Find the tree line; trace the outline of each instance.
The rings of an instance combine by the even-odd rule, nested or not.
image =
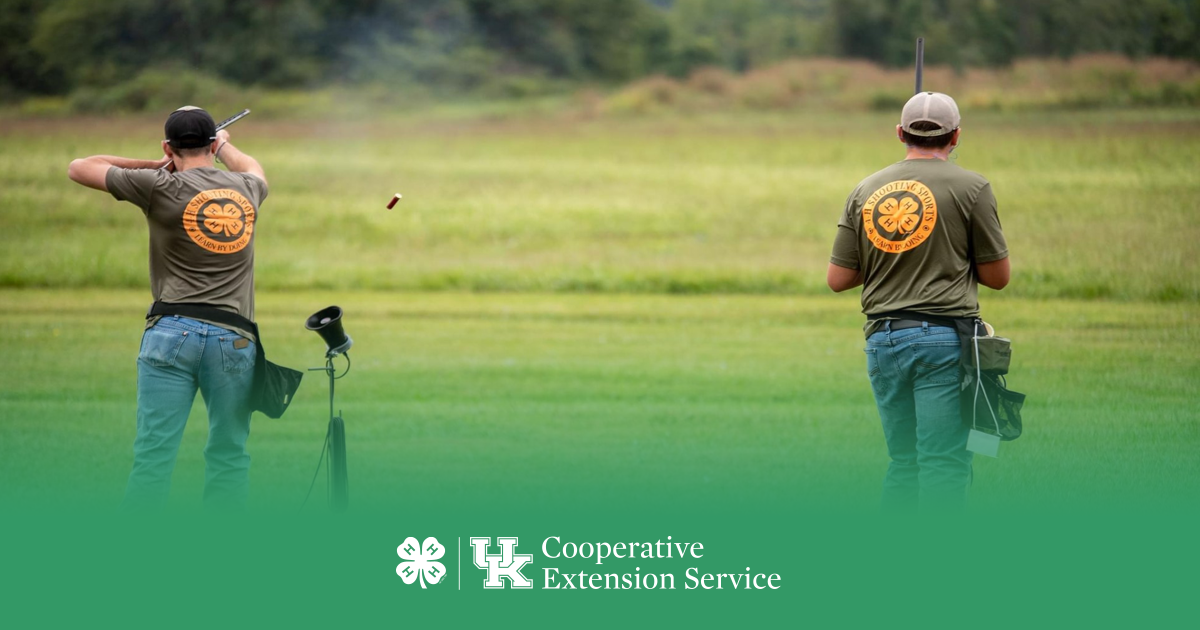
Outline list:
[[[1019,58],[1103,52],[1200,60],[1200,0],[241,0],[0,0],[0,98],[66,94],[80,88],[98,88],[126,81],[144,71],[181,68],[205,73],[238,85],[299,88],[336,83],[401,85],[408,83],[452,90],[471,90],[503,77],[617,83],[652,74],[685,76],[700,66],[718,66],[738,73],[791,57],[826,56],[864,59],[891,66],[910,64],[915,37],[926,36],[928,62],[967,66],[1004,66]]]

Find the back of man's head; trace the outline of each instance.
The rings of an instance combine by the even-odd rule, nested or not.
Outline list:
[[[901,118],[901,128],[904,142],[910,146],[922,148],[941,148],[950,144],[954,133],[960,126],[961,118],[957,105],[953,99],[945,94],[933,92],[920,92],[910,98],[903,108]]]
[[[167,141],[176,153],[184,156],[193,157],[207,153],[210,145],[215,139],[216,133],[215,122],[209,113],[203,109],[193,106],[184,106],[171,113],[164,125],[164,132]]]

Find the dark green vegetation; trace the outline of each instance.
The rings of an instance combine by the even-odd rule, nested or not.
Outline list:
[[[301,326],[306,315],[331,302],[342,305],[355,342],[353,370],[338,386],[339,407],[347,420],[354,500],[359,507],[389,506],[413,515],[436,515],[443,505],[479,509],[493,502],[533,509],[634,505],[728,507],[742,501],[788,509],[831,504],[868,507],[874,504],[887,458],[866,376],[855,298],[466,295],[324,291],[259,294],[260,319],[274,360],[299,368],[320,363],[323,344]],[[1002,460],[979,459],[973,500],[980,506],[1041,504],[1122,505],[1141,501],[1191,504],[1200,498],[1200,427],[1194,406],[1200,374],[1200,331],[1190,306],[1006,299],[985,295],[984,315],[1015,340],[1013,387],[1029,394],[1026,437],[1003,447]],[[139,291],[7,291],[0,292],[0,419],[0,499],[9,505],[47,500],[106,506],[118,502],[129,465],[134,426],[135,357],[146,294]],[[325,382],[310,375],[284,420],[256,418],[251,442],[256,506],[292,509],[300,504],[315,466],[327,418]],[[205,422],[199,401],[183,442],[173,496],[179,507],[199,504]]]
[[[796,57],[822,56],[861,59],[894,67],[910,65],[914,38],[927,36],[929,62],[954,66],[1003,66],[1021,58],[1108,52],[1136,57],[1155,56],[1200,60],[1200,4],[1195,0],[1074,0],[994,2],[989,0],[891,1],[843,0],[686,0],[649,2],[642,0],[285,0],[277,2],[109,0],[6,0],[0,13],[0,98],[73,94],[73,108],[79,112],[146,108],[165,93],[192,101],[216,84],[300,88],[331,83],[374,85],[403,93],[481,91],[491,95],[522,96],[561,89],[561,82],[622,82],[651,74],[690,75],[694,69],[713,65],[740,73]]]

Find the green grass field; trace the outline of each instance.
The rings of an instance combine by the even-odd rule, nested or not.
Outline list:
[[[320,364],[323,345],[301,325],[308,314],[333,302],[346,309],[346,327],[356,340],[353,369],[337,390],[350,435],[352,491],[360,505],[403,501],[414,509],[460,498],[535,505],[737,501],[874,503],[887,458],[864,368],[857,297],[826,295],[822,278],[844,195],[866,174],[902,156],[888,116],[839,115],[835,131],[813,131],[831,118],[814,114],[792,117],[572,120],[388,120],[377,124],[246,121],[233,129],[237,142],[264,163],[273,186],[257,231],[259,316],[273,360],[297,368]],[[1026,501],[1181,500],[1200,499],[1200,416],[1194,407],[1200,381],[1196,199],[1200,193],[1200,112],[1157,111],[968,117],[958,163],[993,180],[1013,255],[1014,282],[1003,294],[981,291],[985,317],[1016,342],[1011,387],[1028,394],[1027,435],[976,466],[975,503],[984,506]],[[6,121],[0,151],[0,448],[0,501],[15,503],[63,499],[104,507],[118,502],[131,457],[137,346],[147,294],[145,221],[137,210],[66,181],[69,159],[99,152],[153,157],[161,121],[123,118],[115,121]],[[252,441],[254,498],[259,506],[292,509],[302,501],[325,433],[325,384],[311,374],[284,420],[255,419]],[[197,403],[176,470],[174,500],[180,507],[198,505],[202,479],[203,409]],[[383,206],[397,190],[406,198],[390,213]]]
[[[352,371],[338,386],[338,399],[348,424],[353,491],[357,504],[384,505],[401,496],[414,511],[463,498],[538,506],[674,502],[704,504],[763,500],[795,505],[873,505],[887,458],[865,371],[853,297],[463,295],[336,292],[262,293],[261,322],[274,360],[295,367],[319,366],[323,344],[301,326],[307,314],[333,301],[347,309],[346,326],[356,341]],[[986,312],[1017,343],[1011,386],[1029,394],[1027,435],[1003,448],[1001,460],[978,459],[974,497],[977,506],[1027,502],[1194,500],[1200,497],[1200,422],[1194,408],[1200,338],[1191,306],[991,299]],[[145,293],[136,291],[2,291],[0,343],[5,349],[0,391],[2,500],[35,502],[48,496],[99,505],[119,502],[133,435],[136,348]],[[251,440],[257,505],[288,509],[299,506],[315,465],[325,427],[325,383],[311,374],[284,420],[257,417]],[[181,452],[173,496],[181,506],[197,505],[202,480],[203,410],[198,401]]]
[[[385,119],[368,122],[285,122],[248,119],[233,128],[235,140],[264,163],[273,186],[258,231],[258,285],[261,290],[354,288],[416,291],[433,290],[824,294],[824,271],[839,212],[849,191],[866,174],[902,157],[902,147],[892,138],[893,116],[856,114],[803,114],[578,120],[549,114],[541,119]],[[1195,219],[1200,178],[1200,115],[1193,110],[968,115],[958,162],[992,179],[1013,253],[1015,296],[1197,302],[1200,298],[1199,225]],[[146,285],[144,221],[137,209],[68,184],[64,172],[70,159],[99,152],[154,157],[162,122],[156,119],[4,121],[4,142],[0,149],[0,222],[0,286],[141,288]],[[393,212],[383,208],[395,191],[406,197]]]

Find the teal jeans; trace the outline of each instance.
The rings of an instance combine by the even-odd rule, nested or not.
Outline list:
[[[124,503],[127,508],[157,508],[165,504],[178,450],[197,391],[201,393],[208,412],[209,430],[204,454],[206,467],[204,498],[206,507],[238,508],[244,505],[248,492],[249,455],[246,450],[251,413],[250,402],[256,352],[255,344],[227,329],[188,318],[168,315],[144,332],[138,359],[138,407],[133,469],[129,477]]]
[[[893,331],[888,324],[869,338],[865,349],[869,376],[879,412],[890,458],[883,489],[883,505],[889,508],[952,507],[964,504],[971,479],[972,454],[966,449],[969,430],[961,421],[958,388],[960,350],[959,339],[953,328],[926,324],[922,326]]]

